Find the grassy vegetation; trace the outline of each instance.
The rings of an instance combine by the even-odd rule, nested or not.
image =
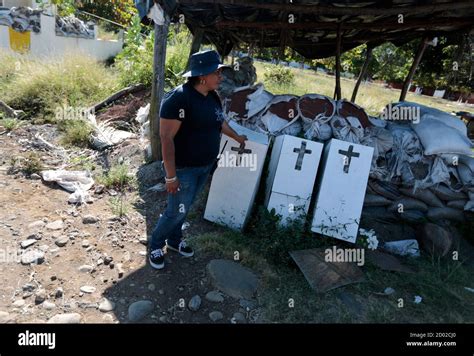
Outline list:
[[[130,169],[128,165],[124,164],[120,164],[112,167],[100,177],[98,177],[99,183],[104,185],[107,188],[112,188],[118,191],[122,191],[128,188],[136,188],[136,177],[135,177],[129,173]]]
[[[89,107],[110,95],[118,88],[118,84],[115,72],[91,58],[73,52],[63,57],[56,57],[49,59],[31,59],[21,58],[15,55],[0,54],[0,97],[12,107],[19,110],[23,110],[31,118],[45,121],[54,122],[57,109],[65,106],[74,107]]]
[[[8,132],[12,131],[18,128],[24,124],[24,122],[20,120],[13,118],[3,118],[2,114],[0,112],[0,126],[1,126]]]
[[[16,174],[21,172],[27,176],[29,176],[35,173],[37,174],[41,172],[44,168],[42,163],[41,158],[37,152],[29,152],[25,157],[15,156],[10,159],[10,165],[8,169],[8,174]]]
[[[87,122],[83,120],[62,120],[58,122],[58,128],[63,134],[61,140],[62,145],[67,146],[88,147],[90,140],[90,136],[93,131],[92,126]]]
[[[254,62],[257,69],[258,81],[263,81],[267,89],[274,94],[289,94],[302,95],[310,93],[316,93],[333,97],[336,77],[312,71],[294,68],[288,68],[294,73],[295,79],[292,85],[278,83],[270,80],[265,79],[265,72],[274,65],[260,62]],[[358,95],[355,102],[362,107],[371,115],[378,116],[387,103],[398,101],[400,94],[400,90],[385,88],[382,84],[372,83],[362,83],[359,89]],[[420,95],[416,95],[410,92],[407,96],[407,101],[412,101],[448,112],[463,110],[464,111],[474,112],[474,108],[463,105],[461,106],[452,101]],[[342,97],[350,100],[353,88],[355,84],[355,80],[344,78],[341,79]]]
[[[271,221],[263,219],[260,215],[255,221],[259,221],[262,226],[259,230],[254,225],[248,234],[230,231],[221,234],[213,233],[194,237],[189,239],[200,253],[207,253],[224,258],[234,259],[237,251],[240,263],[258,272],[261,277],[261,287],[258,294],[259,303],[263,306],[263,321],[283,323],[436,323],[465,323],[474,321],[474,307],[472,303],[473,294],[463,288],[473,285],[472,268],[465,267],[459,261],[441,260],[424,256],[418,260],[406,259],[405,263],[418,269],[418,273],[410,274],[383,271],[368,263],[363,267],[365,278],[363,282],[346,286],[324,293],[318,294],[312,290],[301,272],[290,258],[289,252],[298,249],[317,247],[328,247],[337,242],[331,239],[322,238],[303,230],[277,228]],[[388,287],[394,288],[395,293],[389,296],[380,296],[375,293],[381,293]],[[414,298],[417,294],[423,298],[421,304],[414,304]],[[343,295],[348,295],[353,302],[345,303]]]

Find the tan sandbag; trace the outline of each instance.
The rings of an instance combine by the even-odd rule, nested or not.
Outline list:
[[[376,181],[372,180],[370,181],[369,182],[369,187],[378,194],[383,196],[389,199],[394,200],[398,199],[402,197],[402,195],[398,189],[394,184],[386,182],[380,181]]]
[[[418,189],[415,191],[411,188],[399,188],[400,192],[407,196],[417,199],[432,207],[441,207],[439,208],[445,207],[443,203],[433,192],[428,189]]]
[[[438,225],[431,223],[425,223],[417,232],[417,236],[421,246],[425,251],[432,255],[439,255],[443,257],[447,255],[451,249],[453,245],[453,237],[449,231]]]
[[[397,199],[386,209],[390,212],[399,212],[400,207],[401,209],[402,207],[403,211],[410,210],[418,210],[423,212],[427,212],[428,210],[428,206],[423,202],[419,200],[413,198],[407,197],[402,197],[401,199]]]
[[[448,207],[460,210],[464,210],[465,205],[467,204],[468,200],[452,200],[454,201],[449,201],[447,204]]]
[[[364,206],[386,206],[391,205],[392,201],[382,196],[374,194],[366,194],[364,201]]]
[[[457,200],[467,199],[467,195],[461,192],[455,192],[446,186],[442,184],[441,184],[436,187],[433,187],[429,189],[436,194],[439,198],[446,201]]]
[[[402,221],[413,224],[417,224],[426,221],[426,217],[425,213],[419,210],[412,209],[410,210],[404,210],[403,213],[397,213],[398,216]]]
[[[450,220],[453,221],[464,222],[465,218],[464,219],[464,214],[463,212],[453,208],[447,207],[443,208],[430,208],[428,211],[427,216],[431,221],[436,222],[442,219]]]

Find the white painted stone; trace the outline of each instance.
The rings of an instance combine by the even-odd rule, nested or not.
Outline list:
[[[367,184],[374,148],[334,139],[333,139],[327,143],[323,153],[322,172],[318,177],[317,184],[317,194],[312,227],[312,231],[353,243],[356,241]],[[357,157],[348,158],[343,152],[352,151]]]
[[[288,221],[301,218],[307,215],[318,169],[323,149],[323,144],[287,135],[281,135],[276,138],[272,151],[269,167],[269,172],[267,180],[266,189],[265,204],[270,212],[273,208],[277,214],[282,216],[281,225],[286,225]]]
[[[210,221],[227,226],[234,229],[242,229],[245,225],[250,214],[253,203],[258,189],[268,147],[269,141],[267,136],[250,130],[230,121],[229,124],[238,134],[247,136],[245,150],[239,155],[239,150],[240,146],[238,142],[225,135],[222,136],[220,147],[220,159],[218,167],[214,173],[212,181],[205,211],[204,218]]]

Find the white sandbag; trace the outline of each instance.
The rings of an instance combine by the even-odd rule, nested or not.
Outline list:
[[[297,105],[298,113],[303,122],[303,126],[304,134],[307,139],[314,139],[322,141],[326,141],[332,137],[332,129],[328,122],[332,118],[336,111],[336,103],[331,99],[321,95],[315,94],[308,94],[299,98]]]
[[[387,121],[383,120],[380,119],[372,116],[369,116],[369,119],[370,123],[376,127],[385,128],[387,127]]]
[[[373,126],[370,120],[368,115],[363,108],[359,106],[352,102],[343,99],[338,101],[337,100],[336,109],[336,114],[341,117],[347,119],[350,117],[356,118],[358,123],[365,129],[365,128]],[[354,126],[356,124],[351,122]]]
[[[393,202],[387,209],[390,212],[398,212],[402,213],[403,211],[410,210],[418,210],[422,212],[427,212],[428,210],[428,206],[423,202],[419,200],[413,198],[407,197],[403,197],[394,201]]]
[[[464,215],[462,211],[453,208],[447,207],[443,208],[431,208],[428,210],[427,217],[434,222],[438,222],[439,220],[444,219],[452,221],[464,222]]]
[[[459,154],[451,153],[443,153],[438,155],[444,162],[447,166],[454,166],[460,163],[460,156]]]
[[[437,120],[446,125],[451,127],[455,129],[463,136],[467,136],[467,130],[466,126],[462,120],[458,117],[437,109],[416,103],[406,101],[393,104],[392,103],[392,107],[400,106],[407,107],[412,107],[419,108],[420,122],[426,119],[430,120],[431,119]]]
[[[399,188],[400,192],[406,195],[419,200],[431,207],[444,207],[443,203],[433,192],[428,189],[420,189],[416,190],[413,188]]]
[[[241,124],[245,121],[252,118],[263,110],[273,98],[273,95],[265,90],[263,84],[258,84],[256,85],[250,85],[237,88],[233,91],[229,98],[224,101],[224,111],[228,119],[235,120]]]
[[[330,120],[330,124],[332,128],[333,136],[337,139],[344,141],[360,144],[361,140],[364,135],[364,130],[361,124],[356,117],[350,117],[346,119],[337,115],[336,115]]]
[[[247,114],[248,118],[255,116],[263,110],[273,98],[275,96],[269,92],[265,90],[263,84],[257,84],[257,90],[253,93],[249,95],[246,104]]]
[[[389,178],[400,177],[404,175],[410,177],[405,179],[406,182],[412,183],[415,179],[408,164],[418,162],[422,159],[422,147],[417,135],[410,127],[401,125],[390,124],[387,126],[393,136],[393,146],[392,151],[387,154],[388,164],[390,172]]]
[[[425,156],[426,155],[435,155],[445,153],[454,153],[468,155],[472,153],[471,150],[472,145],[467,136],[463,136],[459,131],[449,126],[438,120],[430,119],[426,119],[417,124],[411,124],[411,126],[418,136],[423,146]]]
[[[301,122],[298,122],[299,116],[297,106],[298,97],[291,95],[277,95],[267,105],[260,116],[257,120],[256,124],[259,130],[263,133],[273,135],[286,134],[296,136],[301,131],[302,127]]]
[[[374,149],[374,158],[376,157],[385,156],[386,153],[393,148],[394,143],[394,139],[392,134],[389,130],[379,127],[370,127],[365,129],[364,136],[361,141],[361,144],[375,148]]]
[[[392,201],[382,196],[369,193],[365,195],[365,197],[363,205],[368,207],[372,206],[386,206],[391,205]]]
[[[462,199],[464,200],[457,200],[449,201],[447,204],[448,207],[460,210],[463,210],[468,201],[467,199]]]
[[[417,163],[428,162],[429,164],[429,171],[425,178],[420,180],[418,179],[416,180],[414,185],[415,189],[425,189],[433,186],[443,182],[448,182],[450,179],[450,173],[449,169],[441,158],[436,156],[428,156],[424,156],[422,162]],[[417,164],[410,163],[410,166],[413,172],[414,168]]]

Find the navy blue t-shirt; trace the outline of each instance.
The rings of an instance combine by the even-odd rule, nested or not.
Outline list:
[[[202,166],[210,164],[215,161],[219,153],[222,124],[224,120],[224,116],[221,103],[217,93],[213,92],[209,92],[207,96],[200,93],[189,82],[177,87],[165,95],[161,105],[160,114],[160,119],[176,119],[181,121],[181,125],[177,133],[174,138],[175,150],[175,162],[177,167]]]

